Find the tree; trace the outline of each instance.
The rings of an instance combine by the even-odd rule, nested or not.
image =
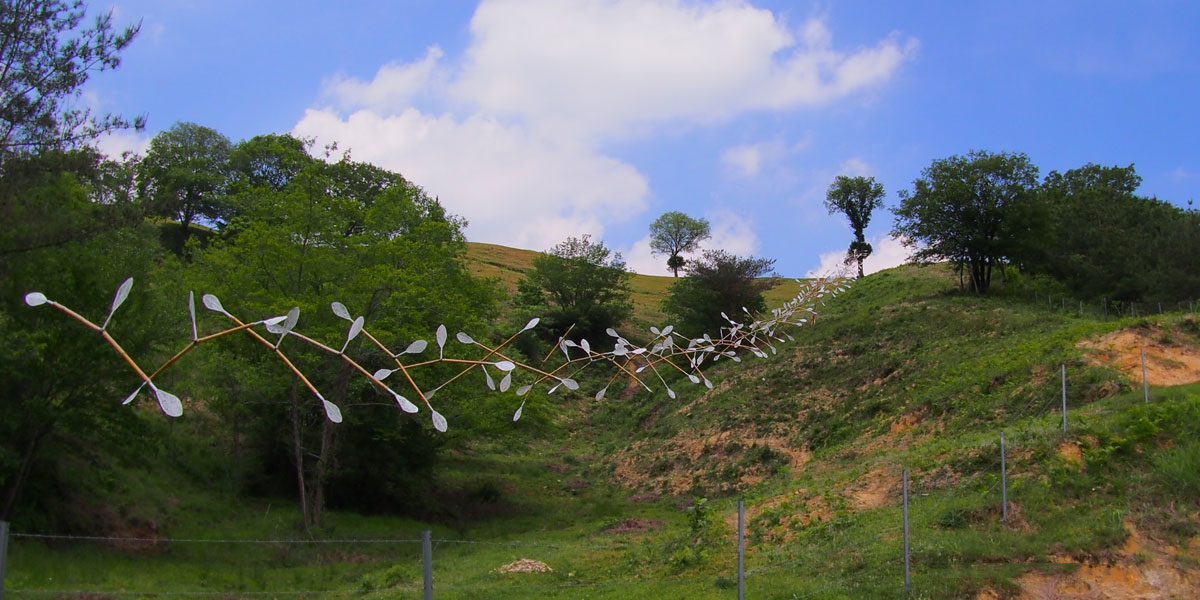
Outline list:
[[[600,241],[593,242],[588,234],[578,238],[571,237],[534,259],[532,267],[518,284],[517,302],[527,315],[542,317],[546,332],[556,338],[573,325],[573,335],[593,339],[603,334],[606,328],[615,327],[632,314],[631,292],[629,282],[631,277],[619,253],[613,253]]]
[[[1,0],[0,5],[0,162],[0,171],[12,156],[34,154],[49,149],[69,149],[90,141],[104,132],[131,127],[141,129],[144,125],[144,116],[128,121],[119,116],[108,114],[98,118],[89,111],[72,108],[71,103],[92,73],[116,68],[120,61],[119,54],[133,41],[141,24],[114,31],[111,10],[97,17],[92,25],[79,29],[87,10],[82,1],[44,0]]]
[[[682,253],[696,251],[700,242],[710,237],[710,225],[706,219],[694,219],[681,212],[674,211],[665,213],[650,225],[652,253],[659,255],[668,255],[668,266],[678,278],[679,271],[685,264]]]
[[[185,244],[190,234],[190,224],[202,216],[215,224],[230,216],[226,199],[230,171],[229,165],[232,146],[228,138],[213,129],[192,123],[181,122],[153,137],[139,173],[139,184],[153,212],[177,220],[182,228],[181,239]]]
[[[960,277],[965,269],[969,277],[970,290],[983,294],[989,291],[993,270],[1017,252],[1024,238],[1023,230],[1029,226],[1031,213],[1036,207],[1037,169],[1023,153],[992,153],[985,151],[973,151],[964,156],[955,156],[934,161],[913,184],[915,189],[900,191],[901,204],[894,212],[897,218],[891,235],[902,239],[906,246],[917,248],[911,258],[921,262],[948,260],[959,269]]]
[[[873,177],[851,177],[838,175],[828,189],[825,205],[829,213],[840,212],[847,217],[854,232],[855,239],[850,245],[847,255],[847,262],[857,261],[859,279],[863,277],[863,262],[874,250],[865,240],[864,231],[870,221],[872,211],[882,206],[882,200],[885,194],[882,184],[876,182]]]
[[[662,308],[677,320],[678,328],[690,335],[715,334],[729,323],[722,313],[732,319],[744,322],[746,313],[755,314],[767,309],[763,294],[777,283],[772,279],[765,279],[773,274],[774,259],[740,257],[721,250],[704,251],[701,259],[691,261],[686,268],[686,276],[672,284]]]

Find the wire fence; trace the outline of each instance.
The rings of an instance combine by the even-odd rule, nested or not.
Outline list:
[[[853,571],[853,577],[810,582],[787,598],[794,600],[856,594],[874,595],[890,589],[898,597],[907,593],[910,541],[917,540],[917,554],[930,555],[940,551],[928,527],[952,503],[983,498],[995,505],[993,520],[1006,522],[1012,497],[1007,484],[1015,480],[1007,472],[1024,452],[1065,439],[1055,426],[1058,398],[1048,403],[1032,403],[1008,419],[1019,424],[1040,414],[1051,417],[1037,427],[1010,431],[1002,442],[1003,432],[966,434],[960,453],[992,457],[972,462],[975,468],[949,484],[930,476],[937,466],[926,465],[908,480],[910,456],[898,450],[861,463],[864,472],[882,472],[895,479],[885,500],[864,510],[883,510],[889,520],[870,526],[870,535],[889,544],[863,544],[864,531],[857,527],[828,527],[827,536],[780,545],[751,544],[751,564],[747,569],[741,549],[748,536],[743,515],[733,539],[713,544],[708,564],[728,575],[683,570],[667,576],[662,569],[614,575],[621,569],[608,568],[608,575],[577,579],[569,569],[604,560],[632,564],[661,549],[661,540],[650,543],[636,535],[606,540],[537,541],[436,537],[429,531],[392,537],[276,538],[88,536],[8,531],[8,524],[0,522],[0,600],[6,597],[116,598],[358,597],[373,593],[405,597],[490,597],[564,595],[571,598],[575,592],[656,588],[655,595],[671,594],[680,587],[712,584],[733,598],[735,576],[739,600],[744,585],[753,593],[757,584],[790,572],[810,571],[833,560],[832,551]],[[356,570],[350,579],[331,570],[287,586],[269,588],[261,576],[258,581],[212,581],[203,573],[192,586],[175,589],[94,585],[71,586],[47,581],[35,586],[29,577],[9,578],[23,584],[4,590],[4,577],[11,553],[9,538],[29,543],[125,546],[142,544],[158,548],[231,546],[376,548],[380,561]],[[527,572],[538,572],[544,566],[560,570],[552,579],[499,577],[503,569],[480,567],[516,556],[508,550],[528,550],[550,562],[531,561]],[[850,480],[829,490],[844,495],[859,482]],[[911,512],[921,517],[911,524],[902,521],[899,512],[903,505],[905,521]],[[149,553],[147,567],[162,565]],[[819,528],[826,524],[809,522],[808,526]],[[172,587],[183,581],[171,579]]]

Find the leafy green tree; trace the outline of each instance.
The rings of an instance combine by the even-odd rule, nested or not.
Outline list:
[[[388,343],[399,344],[427,337],[440,322],[455,330],[485,331],[494,303],[493,289],[468,275],[462,261],[465,248],[460,222],[420,189],[393,172],[347,159],[331,163],[315,160],[288,175],[278,192],[264,184],[227,235],[195,256],[194,281],[219,295],[227,309],[249,315],[285,314],[291,307],[300,307],[299,331],[335,346],[345,337],[349,324],[330,313],[330,301],[341,301],[356,315],[363,315],[372,331]],[[275,369],[261,379],[252,394],[265,402],[250,418],[268,471],[264,478],[276,492],[290,480],[298,493],[306,525],[321,525],[331,485],[337,481],[376,482],[383,493],[396,492],[382,481],[404,473],[386,473],[387,469],[432,468],[427,463],[411,464],[390,457],[411,450],[414,456],[428,456],[432,442],[427,432],[403,425],[412,418],[402,413],[390,397],[384,397],[345,363],[286,339],[283,345],[328,400],[345,408],[343,425],[328,422],[322,409],[285,370]],[[264,371],[262,349],[232,345],[240,369]],[[385,364],[389,357],[361,343],[360,337],[350,349],[367,363]],[[291,159],[294,146],[286,141],[278,147],[283,156],[264,157],[263,164],[282,164]],[[440,382],[417,380],[427,390]],[[401,505],[408,499],[389,496],[391,503]],[[245,411],[230,410],[231,418],[244,417]],[[346,435],[355,440],[354,445],[341,444]],[[345,502],[362,496],[342,494]]]
[[[1037,169],[1023,153],[992,153],[985,151],[973,151],[964,156],[954,156],[933,161],[913,183],[914,189],[900,191],[901,204],[895,211],[896,221],[891,235],[901,238],[906,245],[917,248],[911,258],[923,262],[943,260],[949,261],[968,276],[970,290],[983,294],[989,290],[993,271],[1018,252],[1036,204]]]
[[[186,243],[190,235],[191,224],[199,218],[208,219],[210,223],[217,223],[230,217],[228,200],[229,164],[232,145],[226,137],[213,129],[192,123],[181,122],[153,137],[139,172],[139,184],[153,212],[177,220],[181,228],[181,246]]]
[[[88,111],[73,108],[73,100],[93,73],[116,68],[120,61],[120,52],[127,48],[138,32],[141,24],[128,27],[118,32],[113,29],[111,10],[97,17],[91,25],[81,27],[87,10],[82,1],[42,0],[4,0],[0,5],[0,171],[12,156],[35,154],[47,149],[68,149],[89,142],[102,133],[123,128],[144,126],[143,116],[130,121],[111,114],[97,118]]]
[[[677,328],[689,335],[713,334],[730,325],[727,318],[742,322],[747,320],[746,313],[753,315],[767,309],[763,293],[778,283],[772,278],[775,259],[736,256],[723,250],[707,250],[700,259],[689,262],[686,268],[686,276],[672,284],[663,303],[663,309],[676,320]]]
[[[839,175],[828,188],[825,205],[830,214],[839,212],[845,215],[854,231],[855,239],[850,245],[847,255],[847,262],[856,261],[858,268],[858,277],[863,278],[863,262],[874,250],[865,240],[864,231],[869,223],[873,210],[882,206],[882,200],[885,194],[883,186],[871,177],[851,177]]]
[[[676,278],[686,262],[680,254],[697,250],[700,242],[710,237],[710,226],[707,220],[692,218],[682,212],[672,211],[663,214],[650,225],[651,239],[650,244],[653,254],[668,255],[668,268],[672,270]]]
[[[593,242],[588,234],[578,238],[571,237],[534,259],[532,267],[518,284],[517,304],[523,309],[525,315],[539,316],[544,324],[546,333],[556,338],[573,325],[572,335],[594,339],[602,335],[606,328],[617,326],[632,314],[631,292],[629,281],[631,277],[619,253],[614,253],[599,241]]]

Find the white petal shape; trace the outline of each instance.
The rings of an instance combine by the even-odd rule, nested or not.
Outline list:
[[[579,385],[575,380],[568,378],[564,378],[559,380],[563,386],[570,390],[579,390]]]
[[[189,290],[188,307],[191,323],[193,334],[193,341],[198,340],[198,332],[195,313],[194,292]]]
[[[562,343],[569,347],[577,347],[580,345],[575,342],[569,339],[565,339]]]
[[[417,340],[413,342],[403,351],[399,354],[414,354],[422,352],[426,349],[428,343],[424,340]]]
[[[439,358],[442,358],[444,356],[443,351],[444,345],[446,341],[447,337],[447,331],[445,325],[439,325],[436,331],[436,338],[437,344],[439,348]]]
[[[590,355],[591,351],[589,342],[585,339],[581,339],[579,346],[586,352]]]
[[[334,404],[322,398],[323,406],[328,419],[335,424],[341,423],[343,419],[340,409]]]
[[[650,330],[651,332],[656,335],[660,335],[660,330],[656,327],[651,325]]]
[[[133,289],[133,276],[121,283],[121,287],[116,288],[116,295],[113,296],[113,306],[112,310],[108,311],[108,318],[104,320],[104,324],[100,329],[107,328],[109,320],[113,318],[113,313],[125,303],[125,299],[130,297],[130,290]]]
[[[433,397],[439,389],[440,388],[434,388],[424,393],[425,398],[428,400],[428,399],[432,399]]]
[[[661,333],[664,337],[670,335],[673,330],[673,325],[669,325],[663,329]]]
[[[364,326],[365,320],[364,316],[360,316],[355,319],[348,334],[348,342],[352,340],[360,334]]]
[[[446,432],[448,428],[447,422],[443,415],[435,410],[431,409],[432,415],[432,422],[435,429],[440,432]]]
[[[559,345],[560,348],[567,360],[569,361],[570,359],[568,348],[568,344],[566,343],[570,340],[563,340]]]
[[[45,295],[39,292],[32,292],[25,295],[24,299],[27,305],[34,307],[47,303],[49,301]]]
[[[492,364],[494,367],[502,371],[507,372],[513,371],[515,369],[515,365],[513,362],[505,360],[506,361],[500,361]]]
[[[615,338],[619,337],[619,334],[612,328],[608,328],[606,329],[606,333],[610,336]]]
[[[502,378],[499,384],[499,392],[506,392],[511,385],[512,375],[510,371]]]
[[[625,356],[629,354],[629,352],[627,348],[623,346],[616,346],[613,351],[614,356]]]
[[[638,355],[645,353],[647,350],[643,347],[639,347],[632,351],[633,354]]]
[[[136,388],[122,403],[122,405],[126,405],[130,404],[145,386],[145,382],[144,382]]]
[[[531,390],[533,386],[531,385],[525,385],[517,389],[515,393],[518,396],[523,396],[527,394]]]
[[[668,395],[671,399],[675,399],[676,398],[676,394],[675,393],[672,389],[668,387],[667,390]]]
[[[536,317],[530,320],[518,333],[526,331],[531,329],[537,325],[540,321],[540,318]]]
[[[485,375],[485,379],[487,387],[492,390],[496,390],[496,385],[493,379],[488,372],[484,365],[480,365],[480,367],[483,371]]]
[[[283,324],[286,331],[290,332],[297,325],[300,312],[300,308],[297,306],[289,310],[287,314],[287,318]]]
[[[287,317],[286,315],[265,319],[261,321],[269,329],[286,321]]]
[[[215,295],[209,294],[202,295],[202,302],[204,306],[210,310],[224,314],[227,316],[231,316],[229,313],[225,311],[220,301]]]
[[[419,408],[403,396],[392,391],[395,400],[396,400],[402,410],[407,413],[414,413],[418,412]]]
[[[374,378],[380,381],[384,380],[392,374],[396,370],[388,369],[378,369],[373,375]]]
[[[606,387],[600,389],[595,396],[595,400],[599,401],[603,399],[604,398],[607,391],[607,386],[604,386]]]
[[[708,389],[713,389],[713,385],[711,381],[706,378],[702,378],[705,385]]]
[[[700,378],[693,374],[688,374],[688,377],[690,381],[694,384],[699,384],[700,382]]]
[[[178,417],[182,415],[182,404],[179,398],[173,394],[155,387],[151,384],[161,409],[167,416],[174,417]]]
[[[514,423],[521,418],[523,412],[524,402],[522,402],[518,409],[515,412],[512,419]]]
[[[721,317],[728,321],[732,322],[732,320],[728,317],[726,313],[722,311],[723,312],[720,312]]]
[[[643,366],[639,366],[639,367],[635,369],[635,373],[641,373],[646,367],[644,364]]]
[[[456,335],[457,340],[461,343],[466,344],[473,344],[474,342],[473,338],[467,334],[463,332],[458,332]]]
[[[338,317],[351,322],[352,319],[345,305],[336,301],[331,303],[332,312]]]
[[[552,387],[547,391],[547,395],[553,394],[561,385],[562,384],[556,384],[556,385]]]

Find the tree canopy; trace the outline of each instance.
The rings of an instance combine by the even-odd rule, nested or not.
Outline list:
[[[967,276],[969,290],[983,294],[989,290],[993,272],[1015,253],[1024,238],[1021,231],[1028,226],[1035,205],[1038,170],[1025,154],[973,151],[965,155],[935,160],[913,184],[913,190],[900,191],[901,205],[894,211],[896,219],[892,234],[916,249],[911,258],[919,261],[948,260]]]
[[[722,315],[738,320],[746,320],[738,315],[759,313],[767,308],[763,294],[777,283],[772,279],[764,279],[772,274],[774,259],[736,256],[723,250],[707,250],[700,259],[691,261],[685,268],[686,276],[672,285],[663,303],[664,310],[677,320],[677,328],[689,335],[715,334],[723,327],[728,326],[728,319]]]
[[[631,293],[629,283],[631,276],[619,253],[614,253],[600,241],[592,241],[588,234],[581,237],[571,237],[535,258],[532,267],[518,284],[517,304],[522,307],[525,315],[541,317],[547,334],[557,337],[573,326],[572,336],[595,338],[603,334],[606,328],[617,326],[632,314]]]
[[[847,262],[856,260],[858,268],[858,277],[863,278],[863,262],[874,250],[865,240],[864,231],[869,224],[873,210],[882,206],[882,200],[885,195],[883,185],[875,181],[873,177],[851,177],[839,175],[828,188],[825,205],[830,214],[840,212],[846,216],[854,232],[855,238],[851,243],[847,255]]]
[[[682,212],[672,211],[663,214],[650,225],[651,238],[650,244],[653,254],[668,255],[668,266],[676,278],[686,262],[680,254],[697,250],[700,242],[710,237],[710,226],[707,220],[692,218]]]
[[[112,9],[98,16],[90,26],[80,27],[87,11],[82,0],[68,2],[61,0],[6,0],[0,3],[0,170],[11,156],[34,154],[51,149],[70,149],[91,141],[102,133],[116,129],[145,126],[143,116],[130,121],[116,115],[108,114],[97,117],[88,110],[74,108],[70,100],[76,97],[92,73],[116,68],[120,62],[120,53],[127,48],[139,31],[140,23],[116,32],[112,24]]]

